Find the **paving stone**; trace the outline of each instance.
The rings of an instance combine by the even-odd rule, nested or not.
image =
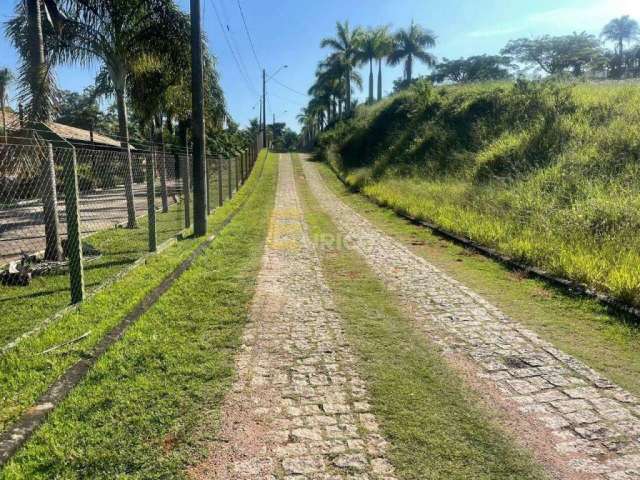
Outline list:
[[[276,199],[248,324],[243,335],[243,345],[236,360],[238,378],[223,406],[221,431],[229,441],[214,451],[212,464],[225,473],[212,478],[313,480],[382,479],[375,469],[386,457],[386,442],[381,437],[372,442],[369,432],[378,428],[371,409],[365,383],[358,375],[355,357],[345,336],[343,322],[336,310],[330,290],[325,283],[318,253],[310,240],[296,190],[291,159],[281,155]],[[373,449],[379,462],[371,465],[367,457]],[[242,459],[251,456],[250,460],[233,463],[234,458]],[[225,410],[238,410],[232,415],[226,415]],[[391,469],[383,475],[393,479]]]

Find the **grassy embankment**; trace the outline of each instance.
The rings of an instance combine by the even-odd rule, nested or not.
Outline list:
[[[436,89],[419,86],[384,100],[375,106],[360,108],[354,119],[322,135],[320,153],[345,175],[348,182],[381,204],[431,222],[552,273],[587,284],[635,306],[640,306],[640,128],[640,87],[635,85],[547,85],[522,83],[440,87]]]
[[[99,340],[108,332],[172,271],[205,239],[188,237],[156,256],[149,257],[145,263],[117,282],[88,299],[75,311],[69,312],[56,322],[37,334],[24,340],[15,349],[0,357],[0,431],[4,429],[32,404],[67,368],[89,353]],[[232,200],[214,212],[210,218],[210,230],[213,231],[221,226],[228,215],[235,210],[253,189],[269,182],[269,169],[265,169],[265,178],[258,183],[258,175],[265,159],[261,158],[246,185]],[[46,354],[40,353],[78,337],[88,332],[90,334],[80,341]],[[262,202],[268,202],[268,193],[262,192]],[[174,322],[174,318],[168,316],[167,321]],[[190,301],[191,297],[186,296],[184,301]],[[158,339],[154,337],[149,340],[154,342]],[[162,341],[171,339],[162,337]]]
[[[412,320],[402,314],[394,299],[359,255],[345,248],[336,227],[318,205],[303,179],[300,164],[296,162],[297,182],[311,236],[316,243],[321,257],[324,275],[333,292],[338,310],[344,320],[348,337],[358,357],[360,374],[367,383],[374,410],[386,438],[391,441],[390,458],[397,471],[398,478],[407,479],[535,479],[546,478],[541,467],[535,464],[529,455],[514,446],[513,440],[498,427],[496,418],[464,384],[454,371],[450,369],[427,339],[415,333]]]

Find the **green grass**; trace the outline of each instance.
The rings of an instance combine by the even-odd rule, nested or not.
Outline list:
[[[528,454],[515,447],[512,439],[499,428],[495,417],[437,353],[437,348],[421,335],[416,335],[412,322],[401,313],[393,297],[369,269],[364,259],[353,251],[344,248],[336,228],[326,214],[321,211],[301,177],[301,167],[296,164],[299,191],[303,200],[305,215],[313,239],[322,239],[317,245],[321,254],[324,275],[333,292],[339,313],[345,321],[348,338],[355,349],[359,360],[358,369],[367,384],[375,413],[385,436],[391,442],[390,457],[400,479],[487,479],[535,479],[546,478],[542,468],[535,463]],[[327,244],[329,237],[337,241],[332,245]]]
[[[640,327],[635,319],[611,312],[600,303],[583,297],[575,297],[544,282],[524,277],[494,261],[465,249],[434,234],[428,229],[414,225],[397,216],[392,210],[379,207],[360,194],[349,192],[326,165],[318,164],[320,173],[327,184],[341,199],[361,213],[383,231],[409,246],[414,252],[486,298],[515,320],[525,325],[562,350],[573,355],[632,393],[640,397]]]
[[[640,134],[635,126],[640,123],[640,86],[632,85],[491,84],[429,88],[421,86],[396,95],[372,107],[362,107],[354,119],[323,135],[321,142],[323,156],[334,164],[354,186],[383,205],[433,223],[560,276],[585,283],[630,304],[640,306],[640,182]]]
[[[233,359],[247,315],[261,258],[269,215],[274,199],[277,172],[276,162],[269,160],[255,191],[243,208],[206,251],[157,303],[128,330],[125,336],[100,359],[87,377],[53,413],[45,424],[0,474],[2,479],[99,478],[184,478],[186,466],[200,458],[207,440],[215,434],[220,404],[234,374]],[[222,211],[213,218],[214,222],[227,216]]]
[[[36,277],[28,287],[10,286],[0,286],[0,307],[3,313],[3,319],[0,323],[0,346],[3,346],[20,335],[32,329],[70,303],[69,277],[65,272],[59,274]],[[112,277],[148,252],[148,228],[147,217],[139,219],[139,228],[135,229],[116,228],[97,232],[84,240],[102,253],[100,258],[85,263],[85,284],[88,292],[99,286],[106,280]],[[183,204],[171,205],[169,213],[157,213],[157,236],[160,243],[178,234],[184,227]]]
[[[203,239],[186,238],[158,255],[150,256],[143,265],[137,268],[115,283],[87,300],[75,311],[70,312],[44,330],[20,343],[16,348],[0,356],[0,432],[14,421],[71,365],[88,353],[103,336],[119,323],[122,318],[172,271],[201,243]],[[231,211],[235,210],[257,182],[255,169],[245,187],[234,198],[210,216],[210,231],[219,227]],[[91,333],[80,342],[45,355],[39,353],[82,335],[87,332]]]

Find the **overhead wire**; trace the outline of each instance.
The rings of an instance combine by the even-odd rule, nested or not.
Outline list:
[[[264,69],[263,68],[261,63],[256,52],[252,37],[248,28],[245,15],[241,5],[240,0],[237,0],[237,4],[240,12],[246,34],[255,60],[260,70]]]

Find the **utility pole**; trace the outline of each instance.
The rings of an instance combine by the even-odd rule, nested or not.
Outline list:
[[[204,103],[203,78],[202,43],[200,4],[200,0],[190,0],[192,66],[192,124],[193,146],[192,158],[193,170],[194,227],[194,236],[202,236],[206,234],[207,230],[206,185],[205,142]]]
[[[267,144],[266,120],[266,71],[267,70],[263,69],[263,92],[262,99],[263,129],[263,148],[266,148]]]

